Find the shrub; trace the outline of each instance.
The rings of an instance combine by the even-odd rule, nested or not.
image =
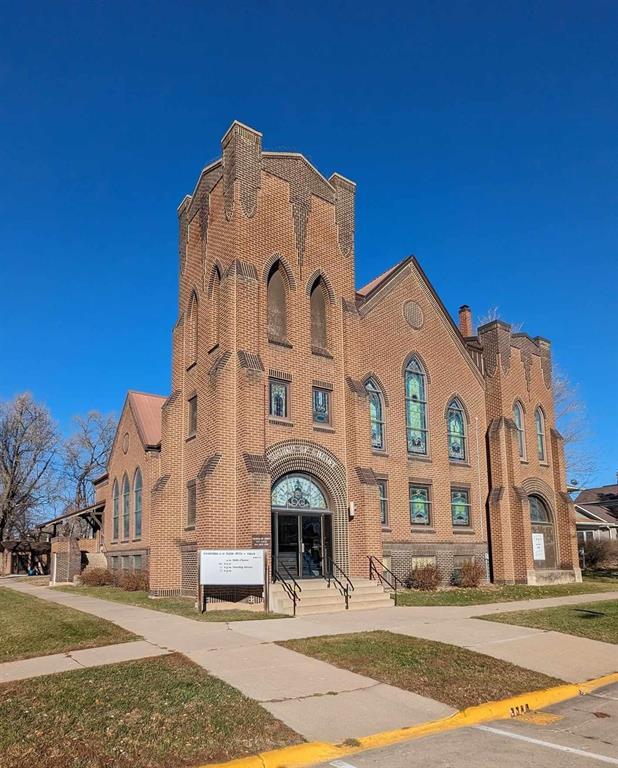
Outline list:
[[[618,559],[618,541],[606,539],[594,539],[587,541],[584,545],[584,555],[586,568],[596,568],[614,564]]]
[[[435,591],[440,584],[442,579],[441,574],[436,565],[432,564],[428,564],[420,567],[413,568],[404,580],[404,583],[407,588],[423,590],[424,591]]]
[[[88,586],[103,586],[112,585],[114,582],[114,576],[110,570],[103,568],[88,568],[81,573],[81,584]]]
[[[459,571],[458,586],[466,588],[477,588],[485,578],[485,569],[476,559],[465,561]]]
[[[119,588],[125,591],[148,591],[149,585],[147,572],[141,571],[118,570],[114,572],[114,585]]]

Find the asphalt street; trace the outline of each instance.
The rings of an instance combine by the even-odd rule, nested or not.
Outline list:
[[[481,768],[580,768],[597,765],[618,765],[618,685],[613,685],[592,694],[510,720],[503,720],[414,740],[393,746],[322,764],[326,768],[411,768],[411,766],[432,764],[432,768],[459,768],[466,765]]]

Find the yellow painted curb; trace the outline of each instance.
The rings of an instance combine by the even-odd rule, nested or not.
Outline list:
[[[467,708],[448,717],[412,726],[379,733],[353,740],[340,745],[324,742],[312,742],[300,744],[222,763],[210,763],[199,768],[302,768],[348,756],[364,751],[388,746],[424,736],[452,730],[494,720],[510,718],[535,710],[562,702],[580,695],[584,695],[605,686],[618,682],[618,672],[581,683],[567,684],[518,695],[507,699],[489,702]]]

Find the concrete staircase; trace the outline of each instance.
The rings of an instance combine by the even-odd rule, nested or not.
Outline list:
[[[333,581],[329,588],[324,578],[300,580],[298,582],[302,590],[299,595],[300,599],[297,605],[296,616],[315,614],[333,613],[345,610],[345,599]],[[349,610],[364,610],[378,608],[392,607],[395,603],[377,582],[366,579],[353,579],[354,591],[350,591]],[[270,611],[291,615],[293,611],[293,605],[290,598],[279,583],[270,584]],[[289,585],[293,586],[291,581],[287,581]]]

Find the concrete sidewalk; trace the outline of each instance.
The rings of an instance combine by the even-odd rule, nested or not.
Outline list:
[[[618,646],[556,633],[477,620],[474,616],[493,612],[616,599],[618,592],[493,605],[453,607],[392,608],[318,615],[295,619],[279,619],[224,623],[207,623],[151,610],[19,583],[5,585],[10,588],[99,616],[132,631],[160,648],[183,653],[208,671],[261,703],[268,710],[307,739],[337,741],[413,724],[449,714],[452,710],[443,704],[332,666],[273,644],[278,640],[381,629],[453,644],[481,652],[569,681],[580,681],[618,670]]]
[[[138,641],[114,644],[105,646],[37,657],[9,662],[0,663],[0,683],[10,682],[40,676],[84,668],[94,667],[165,655],[170,652],[145,641]]]

